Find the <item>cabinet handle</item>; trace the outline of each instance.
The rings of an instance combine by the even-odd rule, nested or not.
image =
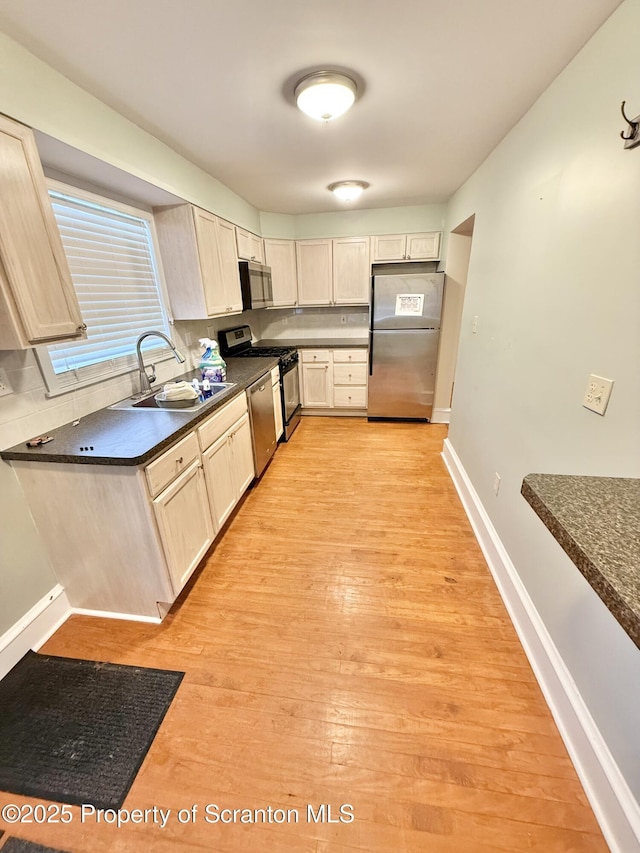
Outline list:
[[[83,323],[77,327],[77,331],[81,332],[85,332],[87,329],[87,324],[85,323]]]
[[[411,256],[409,255],[405,256],[408,258],[406,259],[411,259]]]
[[[176,459],[176,463],[179,465],[183,464],[184,458],[185,457],[181,456]]]

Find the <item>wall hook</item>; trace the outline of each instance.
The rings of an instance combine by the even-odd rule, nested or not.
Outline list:
[[[621,104],[621,112],[624,119],[629,126],[629,132],[621,131],[620,134],[621,138],[625,141],[625,148],[630,148],[634,147],[640,143],[640,136],[639,132],[640,126],[640,116],[638,116],[634,119],[630,119],[625,112],[625,107],[626,101],[623,100]]]

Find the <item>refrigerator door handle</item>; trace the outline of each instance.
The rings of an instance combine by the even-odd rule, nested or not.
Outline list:
[[[373,376],[373,326],[374,310],[375,288],[375,277],[371,276],[371,295],[370,302],[369,325],[370,334],[369,349],[369,375]]]

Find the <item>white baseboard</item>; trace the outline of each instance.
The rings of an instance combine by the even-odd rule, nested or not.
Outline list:
[[[571,676],[525,588],[481,501],[449,440],[445,439],[442,455],[500,593],[515,627],[603,833],[612,853],[629,853],[640,850],[640,805],[634,797],[624,779]]]
[[[38,650],[46,641],[66,620],[71,613],[71,609],[64,589],[58,584],[39,601],[16,623],[0,637],[0,679],[4,677],[30,649]]]
[[[432,412],[432,417],[430,418],[430,422],[436,424],[449,424],[450,422],[451,408],[434,408]]]
[[[70,612],[75,615],[82,615],[92,617],[132,621],[155,624],[161,624],[161,620],[160,616],[156,617],[140,615],[128,614],[118,612],[104,611],[72,607]]]

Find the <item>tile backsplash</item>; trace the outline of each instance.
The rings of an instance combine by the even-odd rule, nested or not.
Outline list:
[[[4,449],[75,420],[133,394],[138,390],[137,370],[54,397],[49,397],[33,349],[21,351],[0,351],[0,368],[5,368],[13,393],[0,397],[0,449]],[[276,309],[255,311],[204,321],[176,321],[170,331],[171,337],[187,359],[185,364],[178,364],[172,357],[156,364],[158,383],[166,382],[196,367],[201,353],[199,338],[216,336],[219,329],[248,322],[255,338],[314,338],[326,336],[347,337],[362,337],[366,335],[368,323],[368,308],[364,307]]]

